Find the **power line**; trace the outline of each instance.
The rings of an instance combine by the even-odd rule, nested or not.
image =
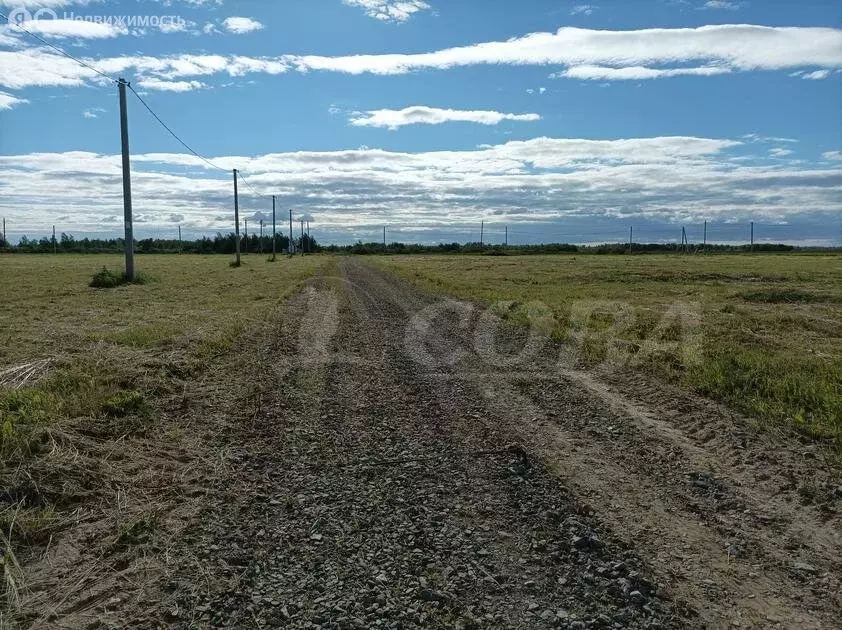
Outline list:
[[[103,77],[111,81],[116,83],[117,80],[95,67],[63,50],[35,33],[27,29],[15,22],[11,22],[7,14],[0,12],[0,16],[8,23],[15,26],[21,30],[62,55],[75,61],[81,65],[93,71]]]
[[[218,166],[205,157],[201,155],[180,138],[152,109],[146,102],[134,89],[129,82],[127,85],[131,91],[150,113],[175,139],[192,154],[205,162],[211,166],[220,170],[228,172],[228,169]]]

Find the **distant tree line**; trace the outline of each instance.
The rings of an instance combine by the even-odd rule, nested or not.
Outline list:
[[[702,245],[689,245],[683,249],[678,244],[653,243],[647,244],[635,243],[630,247],[628,243],[589,245],[577,245],[562,243],[555,243],[524,245],[492,245],[475,242],[463,243],[442,243],[434,245],[409,244],[397,242],[384,245],[382,242],[358,242],[351,245],[330,245],[321,247],[320,251],[365,255],[390,254],[388,255],[449,253],[478,254],[494,256],[565,253],[596,254],[624,254],[663,253],[680,251],[695,252],[702,252]],[[708,244],[703,249],[708,252],[788,252],[805,249],[789,245],[779,244],[755,244],[753,248],[749,245],[718,245]]]
[[[492,256],[564,253],[595,254],[639,254],[684,251],[689,252],[781,252],[831,250],[839,248],[805,248],[782,244],[728,245],[715,244],[682,246],[674,243],[633,243],[617,243],[593,245],[577,245],[558,243],[527,245],[492,245],[476,242],[427,245],[396,242],[387,244],[376,242],[359,242],[349,245],[321,245],[313,238],[305,234],[293,240],[295,250],[309,253],[326,252],[360,255],[382,255],[454,253],[488,255]],[[0,252],[29,253],[122,253],[124,239],[76,239],[70,234],[63,233],[54,243],[53,238],[45,237],[36,240],[23,236],[17,246],[0,239]],[[158,239],[152,238],[135,240],[135,253],[142,254],[192,253],[197,254],[233,254],[235,250],[235,233],[218,233],[213,237],[204,237],[196,240]],[[247,237],[241,235],[241,253],[272,252],[272,237],[251,234]],[[276,235],[276,249],[279,253],[288,249],[289,237]]]
[[[43,237],[37,240],[23,236],[17,246],[0,239],[0,251],[20,253],[80,253],[84,254],[107,253],[121,253],[124,249],[125,240],[120,238],[106,239],[89,238],[77,239],[69,234],[63,233],[55,241],[49,237]],[[161,239],[155,238],[139,239],[135,240],[135,253],[142,254],[186,253],[205,254],[234,254],[236,247],[236,237],[234,233],[223,234],[218,232],[214,237],[202,237],[196,240]],[[263,252],[268,253],[272,251],[272,235],[260,237],[256,234],[250,234],[246,237],[241,235],[241,251],[251,253]],[[294,240],[295,249],[311,252],[319,251],[320,247],[312,237],[305,235]],[[276,235],[276,250],[281,253],[289,247],[289,238],[282,235]]]

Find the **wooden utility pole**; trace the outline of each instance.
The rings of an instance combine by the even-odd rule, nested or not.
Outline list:
[[[52,229],[52,234],[53,254],[57,253],[57,247],[56,234],[55,227],[53,224]]]
[[[301,241],[301,245],[302,253],[308,253],[308,247],[304,237],[305,237],[304,228],[304,219],[300,219]]]
[[[3,218],[2,223],[3,227],[3,231],[2,233],[3,239],[2,239],[5,244],[8,245],[8,243],[6,237],[6,220],[7,219]]]
[[[684,226],[682,226],[682,249],[685,253],[687,251],[688,241],[686,234],[686,231]]]
[[[293,241],[294,237],[293,233],[292,210],[291,208],[289,211],[289,252],[290,254],[294,253],[294,249]]]
[[[274,262],[276,259],[276,198],[274,194],[272,197],[272,218],[273,216],[272,225],[272,261]]]
[[[750,247],[751,251],[753,251],[754,245],[754,223],[755,222],[751,221],[750,226]]]
[[[702,248],[703,252],[706,251],[706,243],[707,225],[707,221],[704,221],[703,234],[703,246]]]
[[[238,187],[237,169],[233,169],[234,183],[234,196],[235,218],[235,264],[238,268],[241,264],[240,242],[239,219]]]
[[[263,252],[263,228],[264,222],[262,218],[260,221],[260,226],[259,247],[259,253],[262,254]]]
[[[124,229],[125,277],[128,282],[133,282],[135,278],[133,236],[132,202],[131,185],[129,139],[127,115],[126,88],[127,82],[121,77],[118,82],[120,115],[122,164],[123,194],[124,216]]]
[[[629,239],[629,253],[631,254],[633,250],[633,226],[630,226]]]
[[[482,246],[484,243],[484,221],[482,221],[481,224],[480,244]]]
[[[244,254],[248,254],[248,222],[246,218],[244,221]]]
[[[506,224],[505,229],[504,246],[507,247],[508,243],[508,229]]]
[[[181,227],[179,224],[178,229],[179,250],[179,253],[181,253],[183,249],[182,244],[182,234]]]
[[[384,249],[386,246],[386,226],[383,226],[383,243]]]

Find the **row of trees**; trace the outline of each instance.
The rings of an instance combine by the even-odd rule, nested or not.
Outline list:
[[[386,244],[375,242],[322,246],[313,238],[305,234],[293,240],[294,250],[308,253],[329,252],[363,255],[393,254],[459,253],[472,254],[501,255],[566,253],[599,254],[658,253],[681,251],[694,252],[702,251],[702,245],[690,245],[683,249],[680,245],[659,243],[639,244],[618,243],[587,246],[555,243],[548,244],[503,246],[478,243],[442,243],[434,245],[396,243]],[[122,253],[124,239],[76,239],[71,235],[63,233],[58,240],[45,237],[38,240],[22,237],[18,245],[11,245],[0,238],[0,251],[27,253]],[[213,237],[203,237],[197,240],[143,239],[135,241],[135,252],[141,254],[167,253],[234,254],[236,242],[234,233],[218,233]],[[708,252],[738,252],[742,251],[775,252],[793,251],[800,248],[784,244],[726,245],[708,244],[703,249]],[[250,234],[247,238],[241,235],[241,251],[245,253],[272,252],[272,237]],[[289,237],[276,235],[276,249],[280,254],[289,248]]]
[[[11,245],[0,236],[0,251],[26,253],[120,253],[124,250],[124,239],[95,239],[88,238],[76,239],[70,234],[62,233],[60,238],[55,239],[44,237],[38,240],[22,237],[18,245]],[[236,238],[234,233],[223,234],[218,232],[214,237],[203,237],[197,240],[158,239],[152,238],[135,240],[135,252],[141,254],[164,253],[233,254],[236,249]],[[251,234],[247,237],[241,235],[241,251],[245,253],[272,252],[272,237]],[[316,240],[309,236],[305,235],[294,240],[294,246],[298,251],[317,252],[320,248]],[[277,234],[275,243],[277,252],[283,252],[289,248],[289,237]]]

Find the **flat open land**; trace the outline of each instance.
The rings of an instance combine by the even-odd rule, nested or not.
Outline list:
[[[5,603],[2,624],[13,628],[166,628],[836,628],[842,615],[842,477],[839,458],[841,258],[832,256],[299,257],[270,263],[255,255],[233,270],[225,257],[143,256],[136,259],[150,282],[107,290],[90,289],[86,283],[108,256],[0,256],[0,349]]]

